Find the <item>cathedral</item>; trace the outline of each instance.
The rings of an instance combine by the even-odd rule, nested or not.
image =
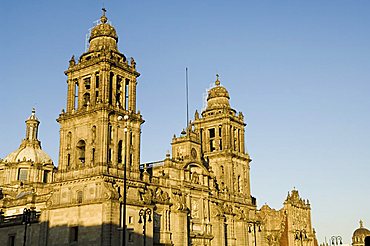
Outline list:
[[[208,91],[206,108],[200,112],[196,111],[193,118],[181,134],[172,138],[172,150],[162,162],[140,163],[141,127],[145,120],[136,106],[139,71],[133,58],[128,59],[118,48],[118,36],[103,10],[100,20],[91,30],[88,50],[77,59],[72,57],[65,72],[67,79],[66,107],[59,115],[57,121],[60,125],[59,158],[56,166],[47,153],[42,150],[38,135],[40,121],[34,108],[26,122],[26,134],[18,149],[0,160],[0,242],[4,245],[52,246],[83,245],[144,245],[205,246],[274,245],[291,246],[296,245],[315,246],[317,242],[311,219],[311,209],[309,201],[301,198],[295,189],[289,192],[280,210],[273,209],[266,205],[258,208],[256,199],[251,195],[250,170],[251,159],[245,148],[245,126],[244,115],[231,107],[229,93],[217,76],[213,87]]]

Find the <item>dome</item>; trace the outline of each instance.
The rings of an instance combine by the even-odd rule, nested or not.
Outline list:
[[[370,236],[370,231],[366,228],[363,226],[363,221],[360,221],[360,227],[353,232],[353,237],[359,237],[366,236]]]
[[[89,46],[89,52],[104,50],[104,49],[109,50],[117,51],[117,45],[118,37],[116,31],[114,27],[108,23],[107,24],[108,20],[105,14],[105,9],[103,9],[103,14],[100,19],[100,24],[96,25],[91,31],[89,41],[90,45]]]
[[[364,221],[360,220],[360,227],[353,232],[352,241],[352,245],[357,246],[363,246],[365,243],[366,237],[367,239],[370,235],[370,231],[366,228],[363,226],[363,222]]]
[[[107,23],[108,20],[106,16],[105,15],[105,11],[102,17],[101,15],[100,21],[101,23],[94,27],[91,31],[89,41],[93,40],[94,38],[101,37],[110,37],[116,40],[116,42],[118,41],[118,37],[116,31],[114,27]]]
[[[35,109],[33,109],[30,117],[26,121],[26,138],[22,142],[19,148],[8,155],[3,159],[3,162],[14,163],[25,161],[31,161],[35,163],[44,164],[49,164],[53,163],[50,157],[47,153],[42,150],[40,141],[37,139],[38,131],[39,121],[35,113]]]
[[[11,153],[5,157],[3,161],[6,162],[11,163],[15,163],[25,161],[31,161],[35,163],[44,164],[49,164],[53,163],[49,155],[40,148],[39,148],[32,146],[26,146],[22,147],[22,145],[20,148]]]
[[[211,88],[208,92],[207,103],[207,109],[214,109],[225,108],[225,107],[229,108],[230,106],[229,101],[230,97],[228,92],[225,87],[224,87],[220,85],[219,77],[217,74],[217,78],[215,82],[215,87]]]
[[[221,86],[220,83],[218,76],[217,74],[217,81],[216,79],[215,84],[216,86],[212,88],[208,91],[208,94],[207,101],[213,98],[224,97],[228,99],[230,99],[229,93],[228,92],[225,87]]]
[[[28,119],[29,120],[39,121],[35,114],[35,107],[34,109],[33,107],[32,112]]]

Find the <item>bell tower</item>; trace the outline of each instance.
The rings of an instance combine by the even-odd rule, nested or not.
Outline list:
[[[67,77],[67,101],[66,110],[62,112],[57,120],[60,124],[60,135],[59,168],[61,175],[60,179],[68,179],[70,171],[83,175],[106,174],[113,175],[122,175],[123,165],[125,161],[129,177],[138,178],[139,173],[141,125],[144,121],[140,113],[136,108],[136,93],[137,79],[140,75],[136,70],[136,62],[132,57],[129,63],[124,54],[120,53],[117,47],[118,38],[115,28],[109,23],[104,9],[99,24],[92,28],[89,39],[89,46],[87,52],[83,53],[77,62],[73,55],[69,62],[69,66],[65,73]],[[88,172],[74,172],[77,170],[88,170]]]
[[[202,157],[207,161],[215,174],[219,190],[222,192],[226,192],[236,197],[242,197],[251,202],[250,185],[250,168],[249,164],[251,160],[245,150],[244,141],[244,128],[245,126],[243,114],[232,109],[229,102],[230,97],[228,92],[225,87],[221,86],[218,74],[214,87],[208,91],[207,104],[206,109],[199,115],[198,111],[195,114],[195,120],[191,123],[195,131],[200,137]]]

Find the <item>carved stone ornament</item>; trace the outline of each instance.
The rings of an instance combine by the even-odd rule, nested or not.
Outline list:
[[[115,199],[119,199],[119,195],[116,189],[115,190],[112,183],[105,182],[103,183],[104,185],[104,197],[106,200]]]
[[[151,204],[153,197],[153,190],[149,188],[145,190],[143,191],[145,192],[141,192],[141,200],[146,204]]]
[[[173,192],[171,197],[171,201],[173,204],[176,210],[178,210],[183,211],[187,209],[187,208],[184,195],[179,191],[174,191],[176,192]]]
[[[226,214],[233,214],[233,209],[232,205],[225,203],[224,204],[223,209]]]
[[[160,188],[156,188],[154,200],[158,202],[165,203],[169,202],[169,197],[168,193],[164,191]]]
[[[199,176],[197,172],[192,172],[191,178],[191,182],[195,184],[199,184]]]
[[[239,207],[237,207],[234,209],[236,216],[236,218],[239,220],[244,220],[246,219],[246,215],[243,208]]]
[[[214,202],[212,202],[210,203],[211,207],[211,216],[214,217],[222,216],[223,215],[223,211],[221,207],[216,203]]]

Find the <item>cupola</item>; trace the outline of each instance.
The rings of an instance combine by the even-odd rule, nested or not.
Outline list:
[[[217,78],[215,82],[215,86],[208,91],[207,103],[207,107],[206,110],[218,109],[225,108],[230,108],[229,100],[230,98],[229,94],[225,87],[221,86],[221,85],[218,74],[217,76],[216,74]]]
[[[14,163],[25,161],[30,161],[35,163],[46,164],[51,164],[53,163],[50,157],[47,153],[43,151],[41,147],[41,143],[38,139],[38,127],[40,123],[35,113],[35,109],[33,109],[31,114],[25,122],[26,124],[26,135],[25,139],[23,139],[21,144],[19,148],[8,155],[4,158],[3,162]]]
[[[115,29],[112,25],[108,23],[108,19],[106,16],[106,11],[103,7],[103,15],[101,16],[99,24],[92,28],[90,35],[89,42],[89,52],[102,50],[104,49],[117,51],[117,47],[118,37]]]

